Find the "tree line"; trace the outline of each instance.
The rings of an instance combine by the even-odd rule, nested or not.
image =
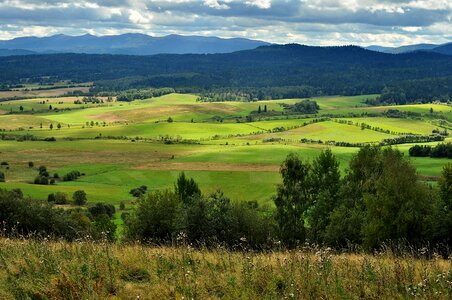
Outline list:
[[[422,157],[445,158],[452,158],[452,142],[447,142],[449,143],[440,143],[434,146],[428,145],[416,145],[412,146],[409,150],[409,155],[415,157]]]

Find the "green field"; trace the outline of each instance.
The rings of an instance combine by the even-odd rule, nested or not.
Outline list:
[[[310,123],[316,116],[301,116],[284,114],[283,104],[294,104],[301,99],[276,100],[253,102],[198,102],[196,95],[170,94],[162,97],[130,102],[106,102],[99,104],[74,104],[75,97],[50,98],[45,104],[40,104],[42,98],[1,102],[0,108],[4,113],[0,118],[0,127],[5,135],[21,136],[28,133],[40,139],[52,137],[57,138],[55,142],[0,140],[0,159],[10,165],[1,167],[6,176],[6,182],[0,184],[4,188],[18,188],[31,197],[45,200],[49,193],[60,191],[70,194],[79,189],[86,190],[89,202],[108,202],[117,205],[122,201],[131,206],[134,200],[128,190],[141,185],[146,185],[151,189],[172,188],[175,180],[181,171],[194,178],[206,194],[220,189],[233,199],[244,201],[255,200],[263,204],[273,205],[271,199],[280,180],[279,166],[289,153],[298,153],[303,159],[312,160],[323,149],[330,147],[341,163],[341,171],[345,173],[348,161],[359,148],[328,145],[330,141],[356,143],[375,143],[402,133],[429,134],[438,127],[431,116],[430,107],[437,113],[449,114],[452,110],[448,105],[428,104],[386,107],[368,107],[362,102],[366,99],[374,99],[376,95],[349,97],[329,97],[315,98],[321,108],[317,116],[367,112],[383,112],[389,109],[421,113],[417,119],[377,117],[338,118]],[[51,174],[57,173],[62,176],[74,169],[86,174],[77,180],[68,182],[57,181],[55,185],[38,185],[33,183],[39,165],[45,165]],[[440,173],[447,159],[411,158],[420,174],[434,180]],[[389,134],[369,129],[361,129],[361,123],[393,132]],[[258,107],[268,106],[269,114],[257,114]],[[409,144],[395,146],[408,155]],[[246,122],[244,116],[254,115],[253,122]],[[58,108],[58,111],[45,109],[49,105]],[[300,143],[302,139],[313,140],[309,143]],[[16,113],[21,105],[24,109],[23,113]],[[352,122],[348,124],[339,124],[340,120]],[[31,160],[34,164],[33,169],[27,165]],[[167,122],[170,116],[174,122]],[[62,129],[56,128],[59,122]],[[163,143],[169,139],[172,143]]]

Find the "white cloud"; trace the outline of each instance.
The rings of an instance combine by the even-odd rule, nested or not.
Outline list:
[[[261,9],[269,9],[271,6],[271,0],[248,0],[250,1],[245,1],[246,4],[251,6],[255,6]]]
[[[221,5],[218,1],[219,0],[204,0],[204,4],[209,7],[211,8],[218,9],[229,9],[230,7],[226,4],[222,3]]]
[[[4,39],[28,35],[44,36],[56,33],[77,34],[89,33],[98,35],[137,32],[160,35],[175,33],[190,35],[215,35],[223,37],[246,37],[280,43],[292,42],[321,45],[328,44],[371,44],[394,45],[423,42],[441,43],[452,40],[452,0],[446,0],[267,0],[81,0],[0,0],[0,39]]]

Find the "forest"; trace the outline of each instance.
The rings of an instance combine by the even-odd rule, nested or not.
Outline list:
[[[250,99],[268,99],[294,97],[309,97],[319,95],[357,95],[383,93],[379,102],[388,103],[425,102],[448,99],[451,93],[452,69],[452,56],[423,52],[416,52],[396,55],[376,52],[353,46],[331,47],[313,47],[294,44],[285,45],[263,46],[256,49],[223,54],[196,55],[192,54],[178,55],[167,54],[148,56],[63,54],[0,57],[0,86],[4,89],[27,81],[38,82],[42,80],[48,81],[71,80],[75,82],[95,82],[95,91],[110,91],[154,87],[171,87],[180,92],[194,92],[247,94]]]

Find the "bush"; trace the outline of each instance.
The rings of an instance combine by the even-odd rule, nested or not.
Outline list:
[[[72,171],[68,173],[63,176],[63,181],[73,181],[77,179],[81,176],[81,173],[79,171],[73,170],[75,171]]]
[[[56,194],[52,193],[48,195],[47,200],[49,203],[54,203],[56,202],[55,195]]]
[[[110,218],[112,218],[114,215],[116,211],[114,205],[111,204],[97,203],[93,206],[88,208],[88,210],[93,218],[96,218],[101,215],[106,215]]]
[[[62,205],[67,204],[69,203],[69,199],[67,194],[62,192],[56,192],[54,197],[55,201],[55,204]]]
[[[46,167],[44,166],[40,166],[38,169],[38,171],[39,175],[45,177],[49,177],[49,174]]]
[[[0,172],[0,182],[5,182],[5,174],[2,172]]]
[[[80,205],[78,206],[85,205],[87,201],[87,197],[86,193],[82,190],[79,190],[74,192],[72,198],[74,202],[75,205]]]
[[[35,176],[34,184],[47,185],[49,184],[49,180],[48,177],[39,175],[36,178]]]
[[[135,197],[139,197],[143,195],[147,192],[147,186],[143,185],[142,186],[132,189],[131,189],[129,193]]]

